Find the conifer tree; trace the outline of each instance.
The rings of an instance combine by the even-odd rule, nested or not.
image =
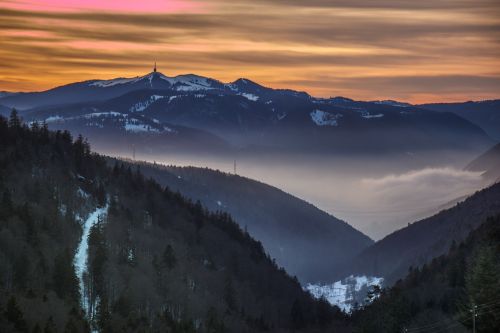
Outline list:
[[[75,274],[75,271],[70,252],[67,248],[66,250],[59,254],[54,260],[53,285],[57,295],[62,298],[68,298],[75,301],[79,299],[79,289],[78,280]]]
[[[226,276],[224,287],[223,295],[223,299],[226,305],[228,313],[229,312],[230,313],[234,310],[236,309],[236,304],[235,291],[232,280],[230,276]]]
[[[205,328],[207,333],[223,333],[226,331],[225,328],[223,321],[219,319],[219,317],[215,308],[214,307],[210,307],[207,312],[206,318],[205,321]]]
[[[13,108],[10,115],[9,120],[9,127],[13,129],[19,129],[21,126],[21,121],[19,117],[18,112],[15,108]]]
[[[26,332],[28,331],[26,323],[24,317],[23,313],[20,308],[19,308],[15,297],[13,296],[12,296],[7,303],[5,314],[6,319],[13,324],[16,330],[22,332]]]
[[[480,250],[468,269],[466,277],[466,288],[469,305],[478,307],[477,327],[479,332],[493,332],[500,327],[500,311],[490,311],[495,309],[490,306],[500,299],[500,265],[499,256],[494,247],[490,246],[483,246]]]
[[[170,270],[175,267],[177,260],[175,256],[174,251],[171,245],[169,244],[168,244],[165,249],[164,253],[163,254],[163,262],[166,267]]]

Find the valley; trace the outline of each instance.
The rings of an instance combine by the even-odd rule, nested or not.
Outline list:
[[[195,75],[166,76],[156,71],[140,77],[80,82],[38,93],[4,94],[0,101],[11,114],[4,122],[3,170],[5,199],[15,192],[15,200],[6,199],[3,210],[7,219],[21,220],[27,225],[16,231],[9,222],[1,228],[16,237],[15,247],[23,247],[42,263],[48,253],[59,253],[56,262],[47,269],[54,277],[42,274],[37,286],[35,277],[2,292],[16,302],[2,305],[29,312],[34,303],[47,301],[46,291],[55,292],[49,302],[61,308],[65,302],[79,309],[52,322],[45,314],[31,314],[21,322],[0,323],[0,327],[47,324],[59,330],[65,325],[76,331],[105,331],[111,327],[134,331],[137,326],[181,332],[239,330],[285,332],[289,331],[320,332],[326,329],[349,332],[362,326],[368,333],[379,324],[367,325],[365,319],[382,306],[392,310],[392,293],[407,279],[448,253],[450,247],[465,241],[488,220],[500,214],[500,197],[497,168],[500,155],[490,130],[482,130],[482,123],[429,106],[389,101],[355,101],[344,97],[316,98],[299,91],[267,88],[244,78],[228,83]],[[68,224],[65,250],[38,241],[56,237],[48,226],[31,223],[49,215]],[[59,208],[49,211],[32,196],[47,174],[56,194],[45,193],[44,200]],[[393,325],[420,325],[420,317],[400,316]],[[9,172],[27,179],[23,191],[5,176]],[[9,268],[24,258],[7,254]],[[21,202],[32,212],[29,216],[22,215]],[[3,281],[10,281],[8,270],[2,273]],[[35,273],[35,266],[29,266],[28,275]],[[435,315],[449,316],[433,309]],[[464,324],[448,318],[456,326]]]

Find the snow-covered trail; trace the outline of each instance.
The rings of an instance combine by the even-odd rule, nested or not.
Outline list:
[[[88,309],[89,311],[89,303],[85,292],[83,275],[87,270],[88,246],[88,237],[91,229],[98,221],[100,216],[102,219],[107,213],[108,209],[108,205],[104,206],[106,207],[99,208],[90,214],[83,224],[83,231],[82,236],[77,249],[74,259],[75,272],[79,281],[79,284],[81,296],[81,305],[87,316],[89,316]]]

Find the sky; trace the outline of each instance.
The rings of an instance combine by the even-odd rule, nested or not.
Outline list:
[[[297,89],[320,97],[341,96],[365,100],[393,99],[415,103],[460,101],[500,98],[500,1],[496,0],[271,0],[170,0],[113,1],[85,0],[0,0],[0,91],[27,91],[42,90],[77,81],[144,75],[152,70],[153,62],[157,61],[159,70],[166,75],[193,73],[229,82],[244,76],[269,87]]]

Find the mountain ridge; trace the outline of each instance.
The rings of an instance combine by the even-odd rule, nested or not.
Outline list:
[[[500,142],[500,99],[494,100],[470,101],[460,103],[432,103],[419,105],[419,107],[431,110],[443,112],[451,112],[456,114],[483,128],[496,142]]]
[[[46,122],[55,129],[69,129],[75,133],[82,133],[97,147],[104,141],[103,137],[111,129],[120,129],[124,132],[141,132],[142,136],[154,136],[173,126],[181,126],[208,133],[217,137],[241,151],[250,148],[259,151],[269,151],[314,154],[327,154],[381,152],[413,153],[424,150],[465,150],[475,152],[486,149],[493,142],[480,127],[452,113],[431,111],[393,101],[363,102],[341,97],[325,99],[312,97],[306,93],[291,90],[267,88],[247,79],[240,79],[226,83],[192,74],[168,77],[156,71],[139,77],[84,81],[37,93],[26,93],[0,98],[0,104],[11,106],[36,106],[20,112],[26,121]],[[137,150],[153,152],[162,145],[136,145]],[[94,136],[101,128],[98,141]],[[113,137],[108,137],[107,142],[114,142]],[[86,115],[84,120],[74,117]],[[131,150],[121,145],[120,150]]]

